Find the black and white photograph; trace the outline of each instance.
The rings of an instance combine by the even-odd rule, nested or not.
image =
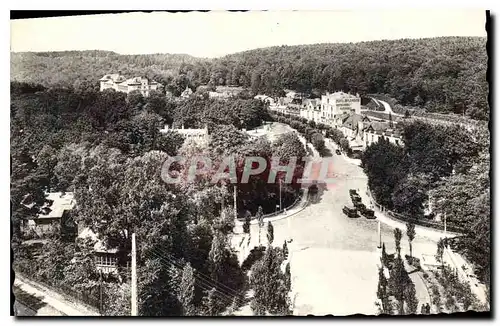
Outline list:
[[[80,12],[47,16],[10,11],[10,197],[12,313],[18,319],[28,316],[232,317],[365,316],[379,318],[477,315],[491,317],[492,242],[491,229],[491,93],[490,11],[479,9],[426,9],[293,10]]]

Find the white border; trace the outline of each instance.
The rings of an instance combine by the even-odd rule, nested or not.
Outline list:
[[[2,2],[2,7],[7,4],[5,9],[12,10],[26,10],[30,9],[49,10],[139,10],[148,8],[178,10],[194,10],[198,9],[215,10],[227,9],[270,10],[303,10],[320,9],[324,10],[341,9],[357,9],[410,8],[480,8],[491,9],[493,14],[497,13],[498,2],[481,0],[469,1],[465,0],[445,1],[428,0],[412,1],[366,1],[355,0],[347,1],[309,0],[305,1],[293,0],[274,2],[267,0],[242,0],[238,1],[224,0],[205,1],[201,0],[184,0],[176,2],[169,1],[129,0],[121,0],[116,2],[97,0],[88,0],[81,2],[63,2],[55,0],[35,1],[19,1]],[[10,162],[7,154],[3,154],[1,162],[2,179],[0,185],[2,192],[1,198],[2,202],[4,225],[0,228],[4,242],[1,252],[5,266],[2,270],[2,292],[7,300],[3,300],[2,325],[8,325],[15,322],[14,318],[10,316],[10,282],[9,271],[6,266],[10,264],[10,252],[6,249],[10,247],[10,234],[7,226],[10,206],[8,201],[10,178],[8,174]],[[4,77],[1,87],[2,92],[1,129],[1,148],[4,153],[10,153],[9,132],[9,112],[10,108],[9,89],[9,81]],[[3,71],[10,71],[9,53],[10,31],[10,24],[8,16],[8,10],[2,10],[2,20],[0,37],[5,38],[2,43],[6,47],[2,54]],[[34,321],[30,320],[23,323],[51,324],[54,320],[46,320]],[[94,323],[101,324],[110,322],[117,323],[122,320],[93,320]],[[159,320],[155,322],[184,323],[187,320]],[[494,198],[496,203],[500,203],[499,187],[495,187],[497,191]],[[220,320],[192,320],[204,323],[213,323],[220,322]],[[269,323],[271,320],[257,320],[249,322]],[[494,150],[498,151],[500,144],[497,140]],[[335,323],[343,323],[347,320],[331,320]],[[427,320],[426,325],[439,322]],[[495,34],[495,41],[498,46],[498,35]],[[499,119],[500,113],[496,113],[495,121]],[[309,322],[302,319],[294,322]],[[497,258],[498,250],[495,250],[495,258]],[[240,322],[236,320],[227,320],[231,322]],[[497,85],[493,91],[497,91]],[[290,320],[281,320],[287,322]]]

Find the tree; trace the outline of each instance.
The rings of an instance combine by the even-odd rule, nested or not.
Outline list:
[[[390,306],[390,303],[389,298],[387,292],[388,282],[384,274],[384,268],[382,267],[380,268],[379,269],[379,281],[378,285],[377,296],[380,301],[382,305],[382,312],[385,314],[391,314],[392,310]]]
[[[417,312],[418,306],[418,299],[416,295],[415,285],[411,282],[410,281],[405,288],[404,295],[408,310],[407,313],[414,314],[418,313]]]
[[[388,266],[388,257],[386,251],[385,243],[383,243],[382,246],[381,263],[382,261],[383,266]]]
[[[289,282],[287,278],[286,271],[283,273],[281,268],[283,261],[283,256],[280,248],[269,247],[266,250],[264,257],[258,261],[252,266],[250,280],[250,285],[254,292],[254,296],[252,300],[251,307],[255,315],[264,315],[268,313],[278,315],[286,315],[290,314]]]
[[[439,261],[440,261],[443,267],[444,264],[443,258],[444,250],[444,240],[442,239],[440,239],[437,244],[437,251],[436,255]]]
[[[274,239],[274,230],[273,226],[271,222],[268,222],[267,237],[269,246],[271,246]]]
[[[209,290],[207,294],[203,299],[203,304],[204,310],[206,315],[211,316],[217,316],[221,311],[221,310],[218,303],[219,299],[218,299],[216,294],[216,290],[214,287]]]
[[[407,228],[407,235],[409,243],[410,253],[410,257],[414,257],[412,255],[412,242],[414,239],[416,234],[415,229],[415,225],[412,223],[408,222],[406,226]]]
[[[259,245],[261,245],[261,230],[264,225],[264,220],[263,222],[264,216],[261,205],[260,207],[259,205],[258,210],[256,216],[257,222],[258,220],[259,232]]]
[[[184,267],[182,273],[182,279],[180,285],[180,289],[179,301],[181,302],[183,309],[183,315],[189,316],[196,315],[196,312],[194,304],[195,292],[195,279],[194,275],[195,271],[188,262]]]
[[[243,230],[245,234],[246,233],[249,234],[250,232],[250,224],[251,218],[250,214],[247,214],[245,217],[245,221],[243,226]]]
[[[289,253],[287,245],[287,241],[285,240],[283,244],[283,249],[282,247],[284,258],[287,259],[288,259],[288,255]]]
[[[398,255],[400,255],[401,248],[400,246],[402,235],[401,229],[397,228],[395,229],[394,230],[395,244]]]

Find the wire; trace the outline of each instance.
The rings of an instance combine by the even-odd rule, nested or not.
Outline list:
[[[219,285],[220,287],[224,288],[230,293],[235,296],[244,296],[244,293],[238,291],[227,286],[226,285],[215,280],[209,276],[202,273],[198,271],[195,272],[209,282],[213,282],[215,285]],[[165,255],[171,258],[171,260],[175,259],[174,257],[164,251],[158,250],[159,251]],[[160,246],[160,248],[164,249],[164,247]]]
[[[195,279],[198,280],[198,286],[206,291],[210,291],[214,288],[216,293],[219,293],[219,298],[224,300],[231,304],[236,300],[239,304],[244,304],[237,296],[233,296],[229,294],[218,289],[217,286],[209,281],[200,278],[198,275],[194,274]],[[155,258],[159,259],[168,266],[172,266],[176,268],[181,271],[183,268],[174,262],[160,254],[156,250],[150,254]],[[174,271],[168,270],[167,272],[171,274]],[[174,274],[169,276],[175,276]]]
[[[235,291],[236,294],[232,294],[227,292],[228,291],[222,291],[217,285],[214,280],[205,278],[201,278],[201,276],[195,273],[194,276],[200,283],[206,286],[210,289],[215,288],[217,292],[221,293],[223,295],[227,298],[231,298],[233,301],[235,296],[238,301],[238,296],[242,294]],[[154,251],[157,257],[167,262],[177,268],[181,270],[183,269],[183,267],[179,265],[179,264],[168,258],[157,250],[158,251]]]

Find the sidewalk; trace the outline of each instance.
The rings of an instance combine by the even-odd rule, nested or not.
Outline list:
[[[99,314],[87,308],[72,302],[68,302],[60,295],[48,289],[42,285],[32,281],[16,275],[16,278],[13,284],[18,287],[24,291],[39,298],[49,306],[60,312],[65,315],[70,316],[99,316]]]

